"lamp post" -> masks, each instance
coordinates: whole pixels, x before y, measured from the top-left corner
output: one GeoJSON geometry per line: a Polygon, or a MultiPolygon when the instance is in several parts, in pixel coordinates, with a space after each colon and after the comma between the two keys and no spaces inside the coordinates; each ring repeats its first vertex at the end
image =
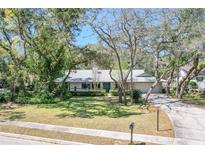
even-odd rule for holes
{"type": "Polygon", "coordinates": [[[133,121],[129,126],[129,128],[131,131],[131,136],[130,143],[132,146],[133,142],[133,131],[135,124],[133,121]]]}

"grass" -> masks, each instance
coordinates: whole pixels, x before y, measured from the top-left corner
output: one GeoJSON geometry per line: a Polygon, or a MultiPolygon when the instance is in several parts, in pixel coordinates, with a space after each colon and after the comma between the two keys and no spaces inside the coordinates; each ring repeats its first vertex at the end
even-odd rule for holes
{"type": "MultiPolygon", "coordinates": [[[[182,101],[185,103],[197,105],[203,105],[201,106],[205,105],[205,95],[202,94],[198,92],[188,92],[190,93],[185,93],[183,96],[182,101]]],[[[172,94],[169,95],[173,98],[177,98],[173,92],[172,94]]]]}
{"type": "Polygon", "coordinates": [[[187,94],[183,96],[183,101],[186,103],[200,105],[205,105],[205,96],[201,94],[187,94]]]}
{"type": "Polygon", "coordinates": [[[0,112],[0,119],[26,121],[42,123],[60,125],[70,126],[75,127],[90,128],[108,130],[126,132],[130,132],[128,127],[131,122],[135,122],[135,126],[134,133],[146,134],[155,135],[168,136],[173,137],[174,135],[172,125],[168,117],[165,112],[161,111],[160,114],[160,131],[156,131],[156,109],[152,106],[129,105],[127,106],[116,104],[111,103],[103,98],[105,97],[74,97],[69,100],[60,102],[53,104],[49,104],[27,105],[13,105],[12,108],[6,108],[1,105],[0,112]]]}

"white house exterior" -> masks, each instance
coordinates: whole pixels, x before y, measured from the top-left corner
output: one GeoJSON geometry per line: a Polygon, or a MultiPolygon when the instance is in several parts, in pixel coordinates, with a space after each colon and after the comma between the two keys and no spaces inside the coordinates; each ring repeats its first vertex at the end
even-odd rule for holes
{"type": "MultiPolygon", "coordinates": [[[[72,71],[69,76],[69,77],[66,81],[68,90],[92,90],[96,89],[101,90],[105,89],[107,92],[112,89],[117,89],[117,85],[115,83],[111,78],[109,74],[109,70],[101,70],[94,69],[90,70],[80,70],[72,71]]],[[[133,85],[134,89],[139,89],[144,93],[148,91],[148,90],[156,80],[156,78],[145,73],[144,70],[133,70],[133,85]]],[[[153,93],[160,93],[162,88],[161,84],[160,84],[154,88],[153,93]]],[[[119,79],[119,72],[113,69],[112,74],[112,75],[115,79],[119,79]]],[[[131,85],[131,77],[129,74],[127,82],[127,88],[129,89],[131,85]]],[[[62,77],[55,80],[56,83],[60,83],[65,78],[63,77],[62,77]]],[[[125,75],[127,70],[123,70],[125,75]]],[[[65,76],[67,73],[66,71],[65,76]]]]}

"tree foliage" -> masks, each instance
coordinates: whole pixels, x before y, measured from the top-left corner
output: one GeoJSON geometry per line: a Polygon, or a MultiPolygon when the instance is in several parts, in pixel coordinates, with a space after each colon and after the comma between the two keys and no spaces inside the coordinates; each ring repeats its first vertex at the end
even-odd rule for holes
{"type": "Polygon", "coordinates": [[[74,41],[80,30],[81,25],[80,20],[85,12],[85,9],[1,9],[0,22],[0,49],[5,53],[6,59],[4,62],[8,67],[8,72],[7,76],[13,95],[15,95],[17,86],[24,85],[19,89],[25,89],[26,80],[34,80],[36,84],[34,89],[38,91],[45,90],[50,93],[54,93],[56,88],[54,81],[56,78],[62,76],[66,70],[70,70],[75,69],[78,64],[83,63],[89,58],[85,57],[90,54],[86,48],[80,48],[74,45],[74,41]]]}

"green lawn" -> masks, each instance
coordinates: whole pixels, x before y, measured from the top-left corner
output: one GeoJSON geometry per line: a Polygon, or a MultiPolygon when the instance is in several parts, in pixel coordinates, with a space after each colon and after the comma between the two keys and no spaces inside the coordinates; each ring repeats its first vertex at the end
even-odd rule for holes
{"type": "Polygon", "coordinates": [[[188,96],[188,94],[184,96],[183,99],[184,102],[187,103],[201,105],[205,105],[205,96],[204,95],[196,94],[189,94],[188,96]]]}
{"type": "Polygon", "coordinates": [[[61,125],[77,127],[90,128],[109,130],[127,132],[131,131],[127,128],[131,122],[135,122],[136,126],[134,132],[137,133],[157,135],[168,136],[174,136],[172,125],[168,117],[165,112],[161,111],[160,114],[160,131],[156,132],[156,109],[152,106],[129,105],[127,106],[117,104],[113,104],[103,98],[105,97],[74,97],[69,100],[59,102],[55,104],[49,104],[27,105],[14,105],[9,109],[1,105],[0,112],[0,119],[4,119],[35,122],[61,125]]]}

